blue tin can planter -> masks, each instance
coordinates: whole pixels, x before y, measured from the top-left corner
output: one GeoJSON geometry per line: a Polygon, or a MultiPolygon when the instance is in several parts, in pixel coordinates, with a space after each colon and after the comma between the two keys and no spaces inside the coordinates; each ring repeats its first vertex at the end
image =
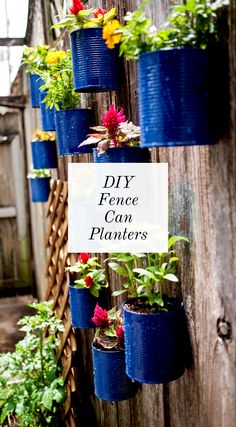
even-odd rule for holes
{"type": "Polygon", "coordinates": [[[123,305],[125,344],[126,370],[127,375],[134,380],[142,383],[155,384],[160,384],[174,381],[183,375],[185,369],[184,340],[185,333],[184,312],[183,304],[181,302],[175,311],[152,314],[140,313],[128,310],[125,305],[133,301],[128,299],[123,305]]]}
{"type": "Polygon", "coordinates": [[[93,118],[92,110],[88,109],[77,109],[73,110],[65,110],[57,111],[55,115],[56,128],[57,136],[57,148],[59,156],[67,155],[71,154],[88,153],[92,151],[91,145],[80,147],[79,149],[79,145],[85,140],[87,136],[91,131],[89,126],[92,126],[93,118]]]}
{"type": "Polygon", "coordinates": [[[40,76],[36,74],[34,74],[29,76],[30,89],[31,103],[31,104],[33,108],[37,108],[40,107],[40,88],[44,83],[40,76]]]}
{"type": "Polygon", "coordinates": [[[31,178],[30,181],[31,190],[32,202],[47,202],[48,200],[49,195],[50,191],[50,178],[44,177],[46,178],[31,178]]]}
{"type": "Polygon", "coordinates": [[[94,311],[97,301],[97,299],[92,295],[88,289],[84,288],[76,288],[69,284],[69,295],[71,315],[72,321],[72,325],[77,328],[93,328],[95,327],[91,319],[94,315],[94,311]]]}
{"type": "Polygon", "coordinates": [[[93,159],[94,163],[120,163],[118,162],[125,163],[147,163],[151,161],[150,157],[150,153],[147,148],[133,147],[120,147],[116,148],[109,148],[105,153],[98,155],[97,147],[93,149],[93,159]]]}
{"type": "Polygon", "coordinates": [[[119,48],[109,49],[106,45],[102,37],[102,28],[87,28],[73,31],[70,35],[71,41],[72,61],[75,91],[82,92],[100,92],[118,90],[121,85],[122,63],[119,57],[119,48]]]}
{"type": "Polygon", "coordinates": [[[50,109],[46,107],[46,103],[43,102],[44,99],[46,95],[46,94],[45,90],[44,92],[40,92],[40,104],[41,120],[42,130],[45,131],[55,131],[56,127],[55,126],[55,112],[56,112],[55,108],[50,109]]]}
{"type": "Polygon", "coordinates": [[[94,376],[95,394],[98,398],[108,401],[120,401],[128,399],[136,394],[137,390],[137,383],[131,381],[125,373],[125,354],[124,350],[105,351],[98,349],[92,345],[93,367],[94,376]]]}
{"type": "Polygon", "coordinates": [[[57,168],[57,158],[56,141],[48,141],[42,140],[40,141],[33,141],[31,142],[32,154],[33,165],[34,169],[55,168],[57,168]]]}
{"type": "Polygon", "coordinates": [[[214,142],[212,136],[209,124],[208,68],[208,54],[206,50],[191,48],[176,48],[171,49],[165,49],[141,54],[138,65],[138,76],[139,110],[141,130],[141,142],[142,146],[151,147],[172,146],[199,145],[210,144],[214,142]]]}

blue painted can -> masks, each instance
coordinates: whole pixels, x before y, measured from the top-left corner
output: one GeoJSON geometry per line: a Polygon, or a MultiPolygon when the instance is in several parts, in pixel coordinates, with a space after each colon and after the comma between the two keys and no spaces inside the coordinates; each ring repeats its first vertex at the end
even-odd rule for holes
{"type": "Polygon", "coordinates": [[[97,298],[96,298],[90,293],[89,289],[83,288],[78,289],[71,285],[69,285],[69,295],[71,315],[72,321],[72,325],[77,328],[94,328],[95,326],[91,319],[94,314],[94,310],[97,302],[97,298]]]}
{"type": "Polygon", "coordinates": [[[70,36],[71,40],[72,61],[75,91],[82,92],[100,92],[117,90],[121,87],[122,71],[122,62],[119,56],[119,47],[117,46],[113,49],[109,49],[106,45],[102,37],[102,28],[85,28],[71,32],[70,36]]]}
{"type": "Polygon", "coordinates": [[[141,54],[138,64],[138,79],[139,109],[141,132],[141,145],[147,147],[198,145],[210,144],[214,142],[210,128],[209,122],[208,67],[208,54],[206,50],[195,48],[175,48],[171,49],[165,49],[141,54]]]}
{"type": "Polygon", "coordinates": [[[176,309],[170,312],[164,312],[156,314],[148,314],[131,311],[126,308],[125,304],[135,300],[128,300],[123,305],[125,344],[126,372],[129,377],[141,383],[156,384],[168,383],[177,379],[184,374],[185,366],[185,346],[184,339],[186,330],[185,328],[183,303],[179,303],[176,309]]]}
{"type": "Polygon", "coordinates": [[[32,202],[47,202],[48,200],[49,195],[50,191],[50,178],[44,177],[46,178],[30,178],[31,194],[32,198],[32,202]]]}
{"type": "Polygon", "coordinates": [[[70,109],[66,110],[56,111],[55,117],[57,137],[57,145],[58,155],[62,156],[71,154],[88,153],[92,151],[92,146],[90,145],[79,148],[79,145],[85,140],[87,136],[91,131],[90,127],[93,123],[93,115],[92,110],[88,109],[79,109],[71,110],[70,109]]]}
{"type": "Polygon", "coordinates": [[[46,107],[46,103],[43,102],[44,99],[46,95],[46,91],[42,92],[40,92],[40,104],[41,120],[42,130],[45,131],[55,131],[56,127],[55,126],[55,114],[56,110],[54,107],[51,109],[46,107]]]}
{"type": "Polygon", "coordinates": [[[53,168],[57,168],[57,156],[56,141],[48,141],[42,140],[40,141],[33,141],[31,142],[32,154],[33,165],[34,169],[53,168]]]}
{"type": "Polygon", "coordinates": [[[125,373],[125,354],[124,350],[104,351],[96,348],[92,344],[93,367],[95,391],[95,395],[99,398],[106,401],[120,401],[128,399],[136,394],[137,390],[137,383],[131,381],[125,373]]]}
{"type": "Polygon", "coordinates": [[[37,108],[40,107],[40,88],[44,83],[40,76],[36,74],[34,74],[29,76],[30,91],[31,103],[31,104],[33,108],[37,108]]]}
{"type": "Polygon", "coordinates": [[[147,163],[151,161],[150,157],[150,153],[148,148],[133,147],[119,147],[115,148],[109,148],[105,153],[98,155],[97,147],[93,149],[93,159],[94,163],[120,163],[118,162],[125,163],[147,163]]]}

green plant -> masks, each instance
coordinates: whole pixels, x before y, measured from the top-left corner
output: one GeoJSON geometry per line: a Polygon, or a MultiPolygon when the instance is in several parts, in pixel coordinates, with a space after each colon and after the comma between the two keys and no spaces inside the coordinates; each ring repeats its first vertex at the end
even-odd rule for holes
{"type": "Polygon", "coordinates": [[[115,32],[121,34],[120,54],[123,54],[127,60],[133,59],[137,59],[141,53],[152,51],[162,48],[183,47],[196,47],[205,49],[219,40],[219,30],[217,13],[220,9],[229,4],[229,0],[217,0],[213,2],[209,0],[188,0],[182,4],[177,4],[172,7],[166,22],[159,30],[153,25],[151,20],[146,16],[143,10],[148,1],[144,1],[136,11],[127,13],[124,19],[126,23],[115,32]]]}
{"type": "Polygon", "coordinates": [[[105,274],[104,275],[105,270],[100,268],[100,264],[97,261],[97,257],[90,257],[90,254],[86,253],[81,253],[78,257],[78,261],[73,265],[65,268],[65,270],[70,272],[79,274],[79,279],[74,281],[75,285],[75,288],[87,288],[94,297],[99,297],[99,293],[103,288],[107,288],[108,285],[105,274]]]}
{"type": "Polygon", "coordinates": [[[49,46],[46,45],[42,46],[38,45],[34,48],[32,47],[24,46],[24,49],[22,58],[21,63],[25,65],[26,65],[26,69],[27,73],[32,74],[38,74],[38,71],[41,71],[47,69],[47,65],[46,58],[48,54],[51,50],[50,51],[49,46]]]}
{"type": "Polygon", "coordinates": [[[63,51],[58,51],[62,53],[58,57],[58,52],[54,52],[48,56],[48,66],[47,70],[40,71],[39,74],[42,79],[45,83],[41,86],[41,90],[47,91],[47,95],[45,96],[44,101],[49,109],[55,107],[58,111],[61,109],[74,109],[77,105],[80,100],[80,94],[75,92],[74,88],[72,66],[71,52],[69,49],[67,52],[63,51]]]}
{"type": "Polygon", "coordinates": [[[55,351],[59,344],[58,332],[63,332],[64,328],[62,323],[51,310],[51,303],[47,302],[41,302],[28,305],[36,310],[36,314],[32,316],[25,316],[17,323],[21,326],[20,330],[25,332],[25,338],[16,344],[16,348],[14,352],[0,355],[0,426],[43,427],[45,426],[60,427],[58,416],[59,405],[64,401],[66,394],[63,378],[58,376],[59,372],[59,367],[55,358],[55,351]]]}
{"type": "Polygon", "coordinates": [[[27,177],[28,179],[43,178],[47,178],[51,176],[51,174],[49,170],[47,169],[36,169],[32,170],[32,171],[28,173],[27,177]]]}
{"type": "Polygon", "coordinates": [[[130,254],[132,253],[115,254],[108,258],[109,264],[108,262],[109,267],[119,275],[125,278],[124,288],[125,289],[113,292],[113,296],[117,296],[127,292],[129,298],[144,298],[144,303],[153,307],[159,311],[167,311],[167,301],[162,287],[169,282],[178,282],[178,279],[176,275],[176,264],[178,260],[175,250],[172,249],[173,245],[179,241],[189,242],[187,238],[179,236],[171,236],[168,241],[168,253],[130,254]]]}
{"type": "Polygon", "coordinates": [[[96,305],[92,320],[96,327],[95,337],[93,343],[96,347],[105,350],[117,350],[124,349],[124,335],[123,320],[121,316],[121,310],[116,311],[116,307],[113,307],[111,310],[107,311],[103,309],[97,304],[96,305]]]}
{"type": "Polygon", "coordinates": [[[105,152],[110,147],[114,148],[128,146],[139,146],[140,131],[140,127],[136,126],[131,122],[128,122],[126,118],[123,113],[123,109],[116,110],[112,104],[109,109],[102,118],[103,126],[98,126],[90,128],[100,133],[90,134],[88,138],[80,144],[80,147],[91,144],[98,144],[98,153],[99,155],[105,152]]]}
{"type": "Polygon", "coordinates": [[[116,15],[116,8],[112,8],[109,12],[101,8],[96,8],[98,9],[93,8],[87,9],[84,3],[79,0],[72,0],[73,5],[69,9],[69,13],[64,15],[60,21],[52,26],[52,28],[58,28],[67,27],[71,31],[78,29],[87,28],[91,28],[102,27],[106,25],[107,23],[112,21],[116,15]]]}

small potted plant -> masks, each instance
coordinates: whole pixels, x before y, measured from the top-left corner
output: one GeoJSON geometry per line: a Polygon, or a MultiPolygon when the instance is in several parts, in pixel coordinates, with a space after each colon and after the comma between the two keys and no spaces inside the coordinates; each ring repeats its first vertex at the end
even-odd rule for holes
{"type": "Polygon", "coordinates": [[[74,80],[74,85],[75,91],[82,92],[100,92],[116,90],[120,89],[121,79],[121,64],[118,47],[114,46],[120,42],[120,35],[113,34],[114,30],[120,27],[119,21],[115,18],[117,9],[113,8],[107,12],[103,9],[86,9],[86,6],[79,0],[72,0],[72,4],[67,15],[57,24],[51,28],[67,27],[70,32],[74,80]],[[107,46],[104,40],[102,34],[104,30],[107,37],[107,46]]]}
{"type": "Polygon", "coordinates": [[[59,61],[56,53],[50,55],[50,63],[47,71],[41,72],[41,77],[44,82],[42,89],[47,92],[44,101],[46,107],[55,111],[55,120],[57,136],[57,147],[59,156],[91,151],[91,146],[87,146],[80,149],[80,145],[89,131],[89,126],[91,126],[93,117],[91,109],[77,108],[80,101],[80,94],[74,91],[72,67],[71,52],[69,49],[59,61]]]}
{"type": "MultiPolygon", "coordinates": [[[[53,105],[51,108],[48,107],[46,99],[47,97],[47,89],[44,84],[40,88],[40,101],[41,123],[43,131],[56,131],[55,116],[56,109],[53,105]]],[[[50,67],[59,64],[64,60],[66,56],[66,52],[63,50],[59,50],[51,49],[48,53],[45,59],[47,65],[47,69],[40,73],[40,77],[44,80],[43,78],[47,73],[50,74],[50,67]]]]}
{"type": "Polygon", "coordinates": [[[26,71],[29,75],[31,102],[33,108],[36,108],[40,106],[40,88],[43,83],[38,72],[43,70],[47,68],[47,64],[45,60],[49,50],[49,46],[45,45],[43,46],[37,45],[36,48],[25,46],[24,49],[22,58],[21,63],[26,65],[26,71]]]}
{"type": "Polygon", "coordinates": [[[146,1],[133,13],[128,12],[125,17],[125,24],[114,32],[121,34],[120,54],[124,55],[127,60],[138,60],[138,83],[139,109],[141,132],[141,145],[149,147],[167,146],[196,145],[209,144],[215,142],[214,131],[211,121],[210,111],[212,107],[209,95],[209,82],[212,78],[209,74],[209,48],[216,46],[219,39],[219,29],[217,17],[217,11],[224,5],[228,4],[228,0],[221,0],[213,2],[209,0],[188,0],[182,4],[177,3],[173,6],[166,23],[158,30],[143,11],[146,1]]]}
{"type": "Polygon", "coordinates": [[[116,254],[110,259],[109,267],[117,273],[125,278],[124,289],[113,293],[114,297],[127,292],[130,298],[123,303],[124,328],[125,334],[126,373],[131,379],[144,383],[156,384],[169,382],[175,380],[184,374],[185,366],[185,346],[186,326],[184,320],[184,309],[183,302],[176,298],[171,297],[164,289],[167,282],[179,282],[175,274],[177,258],[172,246],[178,241],[187,239],[175,236],[169,239],[169,254],[132,254],[128,253],[116,254]]]}
{"type": "Polygon", "coordinates": [[[87,253],[81,253],[78,257],[78,261],[73,265],[65,268],[65,270],[70,272],[79,274],[79,279],[71,281],[69,285],[69,290],[70,306],[72,321],[72,325],[77,328],[93,328],[94,326],[92,318],[99,293],[102,289],[107,288],[108,284],[104,273],[105,269],[101,269],[96,257],[92,257],[87,253]]]}
{"type": "Polygon", "coordinates": [[[32,202],[47,202],[48,200],[49,195],[50,191],[50,171],[46,169],[35,169],[27,175],[27,179],[28,178],[30,182],[31,190],[32,202]]]}
{"type": "Polygon", "coordinates": [[[97,303],[92,320],[96,327],[96,331],[92,346],[93,366],[95,390],[95,395],[102,400],[111,401],[120,401],[128,399],[134,395],[137,391],[137,383],[132,382],[125,373],[124,335],[123,320],[120,314],[120,310],[116,311],[116,307],[108,311],[102,309],[97,303]]]}
{"type": "Polygon", "coordinates": [[[123,113],[123,109],[115,109],[113,104],[102,118],[103,126],[92,127],[91,129],[100,133],[90,134],[88,139],[86,139],[80,146],[85,146],[89,144],[96,145],[98,146],[93,149],[93,158],[95,163],[124,162],[130,163],[133,162],[150,162],[150,154],[148,148],[139,148],[140,128],[127,120],[123,113]]]}
{"type": "Polygon", "coordinates": [[[31,145],[32,153],[33,165],[34,169],[53,168],[57,168],[57,155],[55,135],[53,133],[40,131],[38,128],[34,133],[32,137],[31,145]]]}

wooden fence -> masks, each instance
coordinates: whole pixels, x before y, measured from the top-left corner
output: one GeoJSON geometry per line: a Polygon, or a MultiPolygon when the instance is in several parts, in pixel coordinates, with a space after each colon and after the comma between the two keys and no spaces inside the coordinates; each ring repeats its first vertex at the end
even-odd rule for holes
{"type": "MultiPolygon", "coordinates": [[[[110,427],[236,427],[236,346],[235,342],[236,320],[235,302],[236,298],[236,265],[235,261],[236,221],[235,217],[236,207],[236,16],[235,0],[231,0],[228,19],[229,38],[230,100],[230,132],[214,146],[167,148],[154,150],[153,157],[158,161],[169,162],[169,188],[170,216],[169,227],[172,232],[187,236],[190,240],[189,250],[181,255],[181,290],[186,310],[193,355],[193,364],[186,371],[183,377],[172,383],[164,385],[141,385],[137,395],[128,401],[113,404],[100,401],[94,396],[93,390],[91,360],[91,349],[92,331],[73,331],[69,325],[68,291],[64,271],[67,256],[66,243],[66,196],[67,162],[89,161],[89,157],[77,156],[60,159],[58,173],[61,181],[54,185],[48,212],[50,231],[47,237],[49,256],[48,272],[50,279],[47,297],[55,299],[55,309],[66,322],[67,327],[62,342],[61,353],[69,394],[65,410],[67,425],[85,425],[110,427]],[[76,420],[74,411],[77,407],[79,415],[76,420]]],[[[93,106],[98,120],[111,102],[124,107],[126,114],[134,123],[138,123],[136,80],[136,65],[131,62],[125,65],[123,90],[117,94],[97,94],[83,97],[84,106],[93,106]]],[[[157,25],[164,21],[170,3],[166,0],[159,1],[155,0],[148,5],[147,12],[157,25]]],[[[117,0],[112,3],[118,7],[119,15],[123,16],[127,10],[134,10],[138,4],[130,0],[120,2],[117,0]]],[[[112,273],[109,278],[112,290],[120,287],[117,277],[112,273]]],[[[107,8],[111,7],[111,2],[104,2],[102,6],[107,8]]],[[[44,2],[45,7],[57,2],[44,2]]],[[[114,303],[109,296],[106,304],[114,303]]],[[[47,11],[47,23],[51,16],[47,11]]],[[[68,36],[67,41],[64,46],[68,47],[68,36]]]]}

